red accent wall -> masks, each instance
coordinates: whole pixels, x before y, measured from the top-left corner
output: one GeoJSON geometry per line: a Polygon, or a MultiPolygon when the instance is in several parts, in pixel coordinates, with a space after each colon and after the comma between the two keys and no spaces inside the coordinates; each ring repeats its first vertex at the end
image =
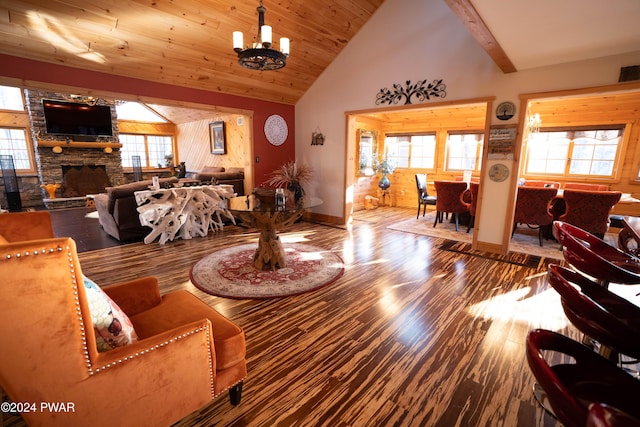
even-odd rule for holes
{"type": "Polygon", "coordinates": [[[24,85],[39,83],[61,85],[137,96],[159,98],[169,101],[178,101],[249,110],[254,111],[253,122],[254,174],[256,186],[268,179],[269,173],[285,162],[295,160],[295,109],[293,105],[272,102],[215,92],[148,81],[42,62],[0,54],[0,76],[22,80],[24,85]],[[279,147],[271,146],[264,135],[264,123],[271,114],[280,114],[287,122],[289,130],[287,140],[279,147]],[[261,160],[255,164],[257,158],[261,160]]]}

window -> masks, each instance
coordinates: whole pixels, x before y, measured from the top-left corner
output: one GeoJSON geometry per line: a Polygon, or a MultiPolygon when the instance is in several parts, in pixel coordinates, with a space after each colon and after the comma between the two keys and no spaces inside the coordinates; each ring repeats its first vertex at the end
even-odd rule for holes
{"type": "Polygon", "coordinates": [[[560,176],[580,176],[613,177],[616,169],[616,163],[619,156],[623,135],[623,129],[590,129],[551,131],[542,131],[532,137],[527,145],[526,174],[540,174],[560,176]]]}
{"type": "MultiPolygon", "coordinates": [[[[36,168],[30,155],[32,151],[30,139],[28,137],[28,128],[24,127],[17,127],[9,120],[0,124],[0,154],[5,155],[12,155],[15,167],[18,172],[31,172],[36,168]]],[[[6,86],[0,86],[0,110],[9,110],[22,112],[26,116],[21,88],[6,86]]]]}
{"type": "Polygon", "coordinates": [[[22,95],[20,88],[5,86],[0,86],[0,109],[7,110],[24,111],[24,107],[22,95]]]}
{"type": "Polygon", "coordinates": [[[168,163],[172,164],[169,159],[173,159],[173,140],[172,136],[154,135],[120,134],[119,139],[122,146],[121,151],[122,163],[123,167],[133,167],[132,156],[136,155],[140,156],[142,166],[147,168],[154,167],[165,167],[168,163]]]}
{"type": "Polygon", "coordinates": [[[481,167],[482,154],[484,137],[484,133],[449,133],[447,137],[446,152],[446,170],[450,171],[455,170],[459,170],[464,171],[468,170],[473,171],[479,171],[481,167]]]}
{"type": "Polygon", "coordinates": [[[428,134],[402,135],[387,136],[385,140],[385,148],[389,159],[396,167],[405,168],[435,169],[436,137],[435,133],[428,134]]]}
{"type": "Polygon", "coordinates": [[[118,120],[123,120],[138,121],[150,123],[165,123],[168,121],[162,117],[145,105],[137,102],[118,102],[116,105],[116,111],[118,120]]]}
{"type": "Polygon", "coordinates": [[[0,154],[13,156],[14,164],[16,171],[28,171],[32,169],[31,167],[29,153],[29,145],[26,136],[26,131],[21,128],[12,128],[0,127],[0,154]]]}

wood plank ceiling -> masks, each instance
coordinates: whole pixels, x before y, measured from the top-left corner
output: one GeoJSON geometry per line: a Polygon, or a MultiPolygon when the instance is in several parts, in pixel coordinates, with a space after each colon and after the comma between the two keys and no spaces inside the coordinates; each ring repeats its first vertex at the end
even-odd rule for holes
{"type": "Polygon", "coordinates": [[[244,69],[237,64],[237,56],[232,47],[232,31],[243,31],[245,44],[252,42],[258,31],[257,0],[179,0],[130,0],[124,1],[96,0],[7,0],[0,3],[0,53],[52,63],[174,85],[207,90],[290,104],[297,101],[385,0],[321,0],[307,1],[293,0],[263,1],[266,8],[265,23],[272,26],[275,45],[281,36],[291,39],[291,53],[286,67],[280,70],[259,72],[244,69]]]}

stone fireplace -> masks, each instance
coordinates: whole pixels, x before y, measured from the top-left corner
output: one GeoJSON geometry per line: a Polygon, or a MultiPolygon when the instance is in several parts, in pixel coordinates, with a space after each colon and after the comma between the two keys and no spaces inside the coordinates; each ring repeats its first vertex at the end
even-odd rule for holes
{"type": "Polygon", "coordinates": [[[54,199],[50,199],[46,191],[42,188],[42,195],[45,205],[49,208],[84,206],[85,195],[103,192],[105,187],[119,185],[126,182],[122,168],[120,150],[116,148],[110,148],[111,144],[118,142],[118,128],[114,105],[110,103],[112,110],[113,137],[98,137],[90,141],[84,140],[80,143],[64,137],[46,134],[42,98],[64,100],[67,94],[35,90],[25,90],[28,109],[31,122],[32,138],[36,147],[35,156],[40,184],[61,184],[54,199]]]}
{"type": "Polygon", "coordinates": [[[80,166],[68,165],[62,165],[62,183],[61,187],[62,193],[62,197],[68,198],[73,197],[83,197],[89,194],[97,194],[105,191],[106,187],[110,186],[109,178],[106,171],[106,165],[85,165],[80,166]]]}

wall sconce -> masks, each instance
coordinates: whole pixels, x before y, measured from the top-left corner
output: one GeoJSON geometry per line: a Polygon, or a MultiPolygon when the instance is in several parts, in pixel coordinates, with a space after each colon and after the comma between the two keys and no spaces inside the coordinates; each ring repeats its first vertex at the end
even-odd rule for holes
{"type": "Polygon", "coordinates": [[[52,152],[56,154],[58,154],[62,153],[63,150],[61,146],[56,146],[52,147],[52,152]]]}
{"type": "Polygon", "coordinates": [[[322,145],[324,144],[325,136],[323,135],[318,127],[312,134],[312,139],[311,144],[312,146],[317,145],[322,145]]]}
{"type": "Polygon", "coordinates": [[[111,154],[113,150],[112,149],[111,147],[106,147],[103,149],[104,153],[109,154],[111,154]]]}

